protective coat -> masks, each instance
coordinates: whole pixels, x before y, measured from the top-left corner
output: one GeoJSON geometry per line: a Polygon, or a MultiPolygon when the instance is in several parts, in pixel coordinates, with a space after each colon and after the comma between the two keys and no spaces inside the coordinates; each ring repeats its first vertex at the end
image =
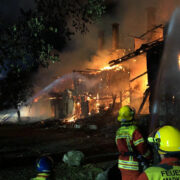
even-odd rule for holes
{"type": "Polygon", "coordinates": [[[136,126],[129,122],[128,123],[126,122],[125,124],[121,124],[121,127],[117,130],[116,135],[116,141],[117,147],[120,153],[120,155],[118,161],[118,167],[120,170],[122,175],[122,179],[124,180],[128,179],[129,180],[137,179],[140,173],[139,170],[139,164],[138,160],[136,156],[138,154],[142,155],[143,157],[148,159],[149,158],[151,157],[151,154],[147,147],[146,143],[145,143],[144,139],[136,126]]]}

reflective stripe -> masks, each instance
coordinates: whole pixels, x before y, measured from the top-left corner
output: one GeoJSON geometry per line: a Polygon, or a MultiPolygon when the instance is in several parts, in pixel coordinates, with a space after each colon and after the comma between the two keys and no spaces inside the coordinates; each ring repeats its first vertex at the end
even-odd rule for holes
{"type": "Polygon", "coordinates": [[[131,138],[134,132],[137,128],[136,126],[132,125],[133,126],[125,127],[121,127],[117,130],[116,134],[117,136],[120,135],[125,135],[126,134],[127,135],[128,134],[131,138]]]}
{"type": "Polygon", "coordinates": [[[128,138],[126,138],[126,142],[128,147],[128,151],[131,152],[133,152],[133,150],[131,146],[130,139],[128,138]]]}
{"type": "Polygon", "coordinates": [[[118,164],[118,168],[130,170],[137,170],[138,172],[139,168],[138,166],[131,166],[118,164]]]}
{"type": "Polygon", "coordinates": [[[45,177],[36,177],[34,178],[29,179],[31,180],[47,180],[47,178],[45,177]]]}
{"type": "Polygon", "coordinates": [[[123,138],[129,138],[131,141],[133,137],[132,138],[134,131],[138,128],[136,126],[132,125],[127,127],[123,126],[121,127],[117,130],[116,134],[116,138],[115,141],[116,139],[116,143],[117,145],[117,140],[123,138]]]}
{"type": "Polygon", "coordinates": [[[45,173],[41,173],[37,174],[38,175],[34,178],[31,178],[31,180],[47,180],[47,179],[49,176],[49,174],[45,173]]]}
{"type": "Polygon", "coordinates": [[[129,161],[133,161],[133,156],[129,156],[129,161]]]}
{"type": "Polygon", "coordinates": [[[121,135],[122,134],[116,136],[116,142],[117,144],[117,140],[122,138],[126,139],[126,142],[128,147],[128,151],[133,152],[132,146],[131,145],[130,140],[132,140],[132,138],[129,134],[125,134],[121,135]]]}
{"type": "Polygon", "coordinates": [[[134,161],[128,161],[122,160],[118,160],[118,163],[121,164],[135,165],[138,165],[138,162],[134,161]]]}
{"type": "Polygon", "coordinates": [[[160,134],[158,130],[157,133],[157,134],[160,139],[160,134]]]}
{"type": "MultiPolygon", "coordinates": [[[[127,140],[128,139],[132,139],[132,137],[128,134],[119,134],[121,135],[116,135],[116,144],[118,139],[122,139],[123,138],[127,140]]],[[[131,146],[131,145],[130,144],[130,146],[131,146]]],[[[128,149],[129,149],[129,148],[128,147],[128,149]]]]}
{"type": "Polygon", "coordinates": [[[132,138],[128,135],[117,135],[119,136],[115,136],[118,138],[132,138]]]}
{"type": "Polygon", "coordinates": [[[133,142],[135,146],[139,145],[140,143],[144,142],[144,139],[142,138],[140,139],[139,139],[133,142]]]}

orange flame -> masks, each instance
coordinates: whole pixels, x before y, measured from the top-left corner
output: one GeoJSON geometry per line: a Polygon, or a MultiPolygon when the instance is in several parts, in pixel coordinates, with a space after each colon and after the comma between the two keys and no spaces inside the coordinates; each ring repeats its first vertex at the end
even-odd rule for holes
{"type": "Polygon", "coordinates": [[[116,70],[123,70],[124,68],[120,65],[116,65],[111,67],[110,66],[106,66],[100,69],[101,71],[108,70],[113,70],[111,69],[116,70]]]}
{"type": "Polygon", "coordinates": [[[180,53],[178,56],[178,61],[179,71],[180,69],[180,53]]]}
{"type": "Polygon", "coordinates": [[[63,120],[63,122],[68,123],[75,122],[77,118],[76,118],[74,114],[73,116],[71,116],[63,120]]]}
{"type": "Polygon", "coordinates": [[[36,98],[32,101],[36,103],[37,101],[38,103],[39,98],[36,98]]]}

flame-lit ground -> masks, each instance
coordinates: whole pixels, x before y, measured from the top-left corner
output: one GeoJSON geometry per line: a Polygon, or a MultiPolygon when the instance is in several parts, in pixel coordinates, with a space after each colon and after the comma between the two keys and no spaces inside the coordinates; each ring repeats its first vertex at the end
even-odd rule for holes
{"type": "MultiPolygon", "coordinates": [[[[0,127],[0,142],[1,146],[0,153],[3,154],[4,164],[4,168],[8,167],[15,166],[15,165],[12,161],[10,166],[8,163],[10,159],[14,159],[16,162],[16,166],[21,165],[22,161],[27,161],[26,163],[29,165],[33,165],[36,158],[45,153],[54,154],[57,156],[55,160],[61,162],[61,158],[62,154],[70,150],[74,149],[78,149],[84,152],[88,156],[92,155],[95,153],[101,153],[101,149],[105,148],[104,152],[115,152],[116,148],[114,141],[112,137],[116,129],[109,124],[111,131],[109,131],[109,128],[106,131],[105,125],[108,120],[114,122],[112,116],[107,116],[105,117],[97,117],[91,121],[94,123],[102,123],[102,126],[98,126],[98,130],[91,130],[86,127],[80,129],[72,128],[72,126],[67,127],[60,123],[60,121],[47,121],[36,123],[29,125],[14,125],[4,126],[6,125],[0,127]],[[103,131],[103,127],[105,128],[103,131]]],[[[87,122],[87,118],[83,120],[87,122]]]]}
{"type": "MultiPolygon", "coordinates": [[[[65,152],[72,149],[79,149],[90,154],[96,151],[101,154],[101,147],[107,145],[107,149],[103,152],[108,151],[112,152],[116,151],[116,147],[115,142],[113,138],[118,126],[116,122],[116,114],[107,113],[103,115],[98,115],[91,118],[82,119],[79,123],[78,121],[79,127],[73,123],[74,119],[72,118],[67,118],[68,124],[61,122],[57,120],[55,121],[53,120],[37,122],[32,124],[20,125],[0,125],[0,142],[1,146],[0,153],[4,154],[4,158],[9,158],[13,157],[18,159],[22,157],[26,158],[29,156],[38,156],[43,154],[41,153],[60,153],[65,152]],[[90,129],[92,125],[98,129],[90,129]]],[[[145,120],[143,120],[143,126],[145,126],[145,120]]]]}
{"type": "MultiPolygon", "coordinates": [[[[97,116],[92,119],[83,119],[81,123],[84,123],[84,127],[78,128],[72,128],[73,122],[61,125],[60,121],[44,121],[28,125],[18,125],[0,126],[0,144],[1,162],[2,164],[0,177],[2,176],[6,179],[10,180],[14,178],[13,176],[18,177],[21,179],[29,179],[35,176],[36,170],[34,165],[37,159],[44,154],[52,155],[56,165],[62,163],[62,155],[68,151],[76,149],[82,151],[85,155],[86,161],[83,163],[87,164],[91,163],[95,164],[106,166],[117,162],[117,155],[109,156],[109,154],[117,154],[117,149],[114,138],[116,130],[119,126],[116,122],[116,115],[110,114],[104,114],[106,115],[97,116]],[[93,125],[97,125],[98,129],[94,130],[90,129],[86,124],[93,125]],[[8,179],[8,175],[12,177],[8,179]],[[91,157],[96,156],[93,158],[91,157]]],[[[147,130],[146,126],[145,119],[142,119],[143,124],[142,129],[147,130]]],[[[56,172],[59,172],[59,169],[56,169],[56,172]]]]}

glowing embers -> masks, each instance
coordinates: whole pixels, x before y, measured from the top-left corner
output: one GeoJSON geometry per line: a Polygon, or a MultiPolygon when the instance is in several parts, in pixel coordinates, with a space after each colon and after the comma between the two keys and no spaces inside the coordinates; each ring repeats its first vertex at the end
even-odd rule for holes
{"type": "Polygon", "coordinates": [[[34,103],[38,102],[39,98],[35,98],[33,101],[34,103]]]}
{"type": "Polygon", "coordinates": [[[75,122],[77,118],[76,117],[75,115],[68,117],[63,120],[64,123],[70,123],[75,122]]]}
{"type": "Polygon", "coordinates": [[[119,65],[114,65],[116,66],[106,66],[100,69],[101,71],[110,70],[118,71],[122,70],[125,71],[125,67],[124,69],[123,66],[119,65]]]}
{"type": "Polygon", "coordinates": [[[180,71],[180,53],[178,56],[178,65],[180,71]]]}

